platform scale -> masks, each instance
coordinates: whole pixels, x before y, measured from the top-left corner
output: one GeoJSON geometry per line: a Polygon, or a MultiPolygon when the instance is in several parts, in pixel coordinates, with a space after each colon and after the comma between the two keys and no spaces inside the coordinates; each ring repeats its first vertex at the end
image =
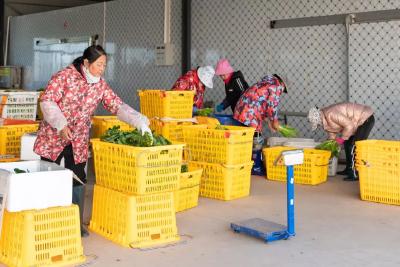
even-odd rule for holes
{"type": "Polygon", "coordinates": [[[231,229],[237,233],[241,233],[264,240],[265,242],[269,242],[278,240],[287,239],[295,235],[294,206],[294,165],[298,165],[303,164],[304,158],[304,154],[303,150],[288,150],[281,153],[279,157],[275,160],[274,165],[285,165],[287,170],[287,226],[257,218],[250,219],[237,223],[231,223],[231,229]]]}

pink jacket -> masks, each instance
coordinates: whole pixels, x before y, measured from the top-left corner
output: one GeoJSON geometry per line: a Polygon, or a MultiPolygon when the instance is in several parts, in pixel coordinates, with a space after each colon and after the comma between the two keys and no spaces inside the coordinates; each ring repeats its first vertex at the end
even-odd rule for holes
{"type": "Polygon", "coordinates": [[[358,127],[362,125],[372,114],[373,116],[373,110],[369,107],[364,105],[352,103],[342,103],[338,104],[335,104],[321,109],[322,116],[322,121],[323,129],[328,132],[330,139],[334,139],[338,133],[341,133],[344,140],[348,140],[356,131],[358,127]]]}

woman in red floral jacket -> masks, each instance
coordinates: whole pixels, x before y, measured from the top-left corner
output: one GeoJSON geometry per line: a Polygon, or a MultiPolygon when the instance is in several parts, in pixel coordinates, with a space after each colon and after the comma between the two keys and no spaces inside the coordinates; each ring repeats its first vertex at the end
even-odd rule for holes
{"type": "Polygon", "coordinates": [[[269,129],[274,132],[278,130],[279,125],[278,120],[278,106],[282,92],[287,92],[286,85],[278,75],[275,74],[266,76],[259,82],[248,88],[242,95],[236,105],[233,118],[238,121],[244,124],[244,125],[256,128],[256,132],[261,133],[262,131],[262,124],[263,120],[267,121],[269,129]]]}
{"type": "Polygon", "coordinates": [[[202,108],[205,90],[205,87],[213,88],[213,77],[215,72],[212,66],[208,66],[204,67],[200,67],[196,69],[191,70],[179,78],[175,83],[172,88],[172,90],[183,91],[195,91],[194,102],[194,109],[202,108]]]}
{"type": "MultiPolygon", "coordinates": [[[[84,51],[83,56],[74,60],[73,64],[53,75],[40,99],[40,105],[44,118],[40,125],[37,138],[34,147],[34,151],[41,156],[42,160],[50,161],[59,164],[64,157],[66,168],[71,170],[84,184],[78,183],[74,178],[73,197],[73,203],[78,204],[80,209],[81,223],[83,214],[84,185],[86,178],[85,168],[88,156],[89,131],[91,124],[91,119],[100,101],[107,110],[116,115],[120,119],[142,131],[152,133],[148,127],[149,123],[147,118],[124,103],[113,91],[102,77],[106,66],[106,53],[101,46],[91,46],[84,51]]],[[[81,226],[81,232],[84,237],[89,233],[81,226]]]]}

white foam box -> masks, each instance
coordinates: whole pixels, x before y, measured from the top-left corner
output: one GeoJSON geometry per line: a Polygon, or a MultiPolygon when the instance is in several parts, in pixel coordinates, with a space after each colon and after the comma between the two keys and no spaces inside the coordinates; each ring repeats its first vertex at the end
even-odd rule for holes
{"type": "Polygon", "coordinates": [[[72,172],[54,163],[47,162],[38,160],[39,161],[24,161],[4,163],[0,163],[0,185],[3,179],[8,179],[8,184],[6,208],[9,212],[16,212],[25,210],[42,209],[58,206],[70,206],[72,203],[72,182],[73,184],[72,172]],[[16,168],[26,171],[26,173],[15,173],[16,168]]]}
{"type": "Polygon", "coordinates": [[[24,134],[21,138],[21,142],[20,159],[23,160],[40,160],[40,156],[33,151],[34,144],[37,137],[37,134],[35,133],[26,133],[28,134],[24,134]]]}
{"type": "Polygon", "coordinates": [[[308,143],[313,143],[315,142],[314,139],[300,138],[294,138],[276,137],[269,137],[267,140],[267,146],[271,147],[278,146],[283,146],[285,142],[308,143]]]}
{"type": "MultiPolygon", "coordinates": [[[[33,151],[35,141],[37,137],[37,133],[26,133],[28,134],[24,134],[21,138],[21,142],[20,159],[23,160],[40,160],[40,156],[33,151]]],[[[64,167],[64,158],[60,161],[60,165],[64,167]]],[[[88,155],[89,159],[91,157],[91,153],[89,149],[88,155]]],[[[87,174],[87,163],[85,166],[85,171],[87,174]]]]}

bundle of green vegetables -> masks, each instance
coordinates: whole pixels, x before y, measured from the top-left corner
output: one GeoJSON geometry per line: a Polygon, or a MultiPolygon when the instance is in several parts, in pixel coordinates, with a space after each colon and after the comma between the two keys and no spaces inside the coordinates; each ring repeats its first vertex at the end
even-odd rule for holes
{"type": "Polygon", "coordinates": [[[278,131],[283,137],[292,138],[296,137],[298,134],[298,130],[288,125],[283,125],[285,126],[280,125],[278,129],[278,131]]]}
{"type": "Polygon", "coordinates": [[[182,165],[181,166],[181,173],[185,173],[189,171],[188,169],[188,165],[184,164],[182,165]]]}
{"type": "Polygon", "coordinates": [[[216,125],[215,129],[218,130],[230,130],[228,128],[222,125],[216,125]]]}
{"type": "Polygon", "coordinates": [[[316,146],[316,149],[325,150],[330,151],[331,153],[331,158],[334,157],[338,157],[340,152],[340,145],[334,140],[327,140],[322,143],[316,146]]]}
{"type": "Polygon", "coordinates": [[[120,126],[114,126],[108,129],[100,139],[105,142],[127,145],[142,147],[169,145],[172,143],[162,136],[154,134],[151,136],[148,132],[143,135],[136,129],[129,131],[124,131],[120,130],[120,126]]]}
{"type": "Polygon", "coordinates": [[[14,168],[14,172],[17,174],[22,173],[29,173],[29,170],[25,170],[27,171],[18,168],[14,168]]]}
{"type": "Polygon", "coordinates": [[[204,116],[208,117],[212,115],[214,110],[213,108],[205,108],[201,109],[197,109],[195,112],[195,115],[198,116],[204,116]]]}

